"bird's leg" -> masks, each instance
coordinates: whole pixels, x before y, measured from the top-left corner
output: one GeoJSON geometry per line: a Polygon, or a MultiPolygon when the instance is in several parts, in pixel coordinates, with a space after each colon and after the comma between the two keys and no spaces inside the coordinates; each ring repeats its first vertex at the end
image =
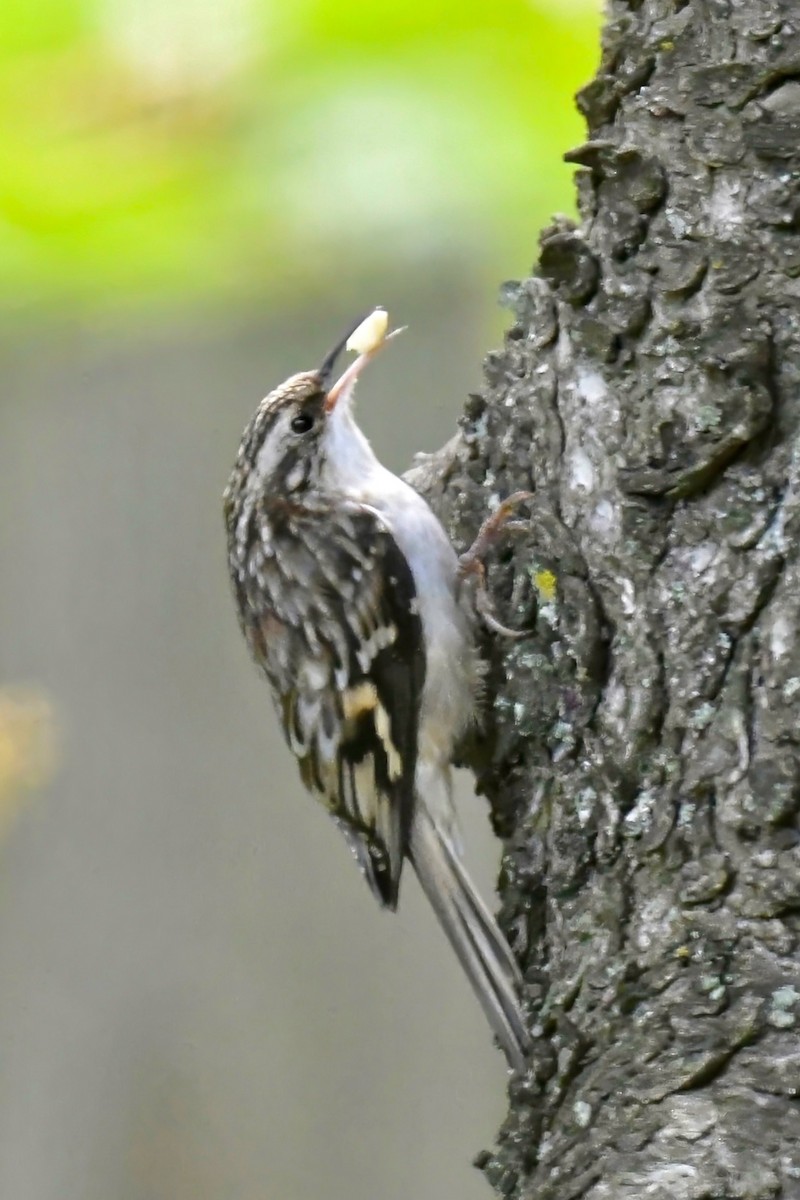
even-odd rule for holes
{"type": "Polygon", "coordinates": [[[512,494],[483,522],[471,546],[458,560],[457,582],[461,583],[469,576],[474,576],[476,580],[474,602],[476,610],[486,626],[496,634],[515,640],[527,637],[526,631],[513,630],[499,622],[494,613],[493,605],[486,584],[485,557],[503,532],[528,529],[527,523],[509,520],[510,515],[519,504],[533,498],[533,493],[520,491],[512,494]]]}

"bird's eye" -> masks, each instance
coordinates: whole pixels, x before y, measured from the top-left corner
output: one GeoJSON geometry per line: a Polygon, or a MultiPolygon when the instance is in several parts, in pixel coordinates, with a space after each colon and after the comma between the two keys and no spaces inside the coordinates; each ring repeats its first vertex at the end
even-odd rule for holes
{"type": "Polygon", "coordinates": [[[291,419],[290,426],[291,430],[297,434],[303,434],[309,432],[312,428],[314,424],[314,418],[310,413],[300,412],[291,419]]]}

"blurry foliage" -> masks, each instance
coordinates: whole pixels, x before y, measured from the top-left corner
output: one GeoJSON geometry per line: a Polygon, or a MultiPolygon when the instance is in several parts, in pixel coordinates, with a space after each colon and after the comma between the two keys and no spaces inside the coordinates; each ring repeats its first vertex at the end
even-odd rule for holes
{"type": "Polygon", "coordinates": [[[555,210],[573,210],[571,171],[560,162],[563,151],[583,138],[571,95],[591,74],[597,57],[599,6],[594,0],[458,0],[205,0],[2,0],[0,20],[0,301],[5,311],[68,304],[92,311],[260,294],[291,296],[370,266],[380,271],[410,261],[421,271],[453,259],[490,264],[494,279],[524,270],[532,256],[535,231],[555,210]]]}
{"type": "Polygon", "coordinates": [[[49,702],[40,691],[0,690],[0,840],[4,836],[26,793],[39,789],[49,782],[54,769],[56,756],[53,714],[49,702]]]}

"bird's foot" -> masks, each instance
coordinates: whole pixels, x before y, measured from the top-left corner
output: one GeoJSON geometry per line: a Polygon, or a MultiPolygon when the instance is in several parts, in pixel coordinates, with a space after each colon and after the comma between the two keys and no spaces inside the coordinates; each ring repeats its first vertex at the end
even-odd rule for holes
{"type": "Polygon", "coordinates": [[[461,583],[471,575],[476,580],[474,602],[476,611],[487,628],[496,634],[514,640],[518,640],[527,636],[527,631],[514,630],[501,623],[495,615],[493,603],[487,589],[485,558],[502,533],[528,530],[528,523],[508,520],[518,505],[533,498],[533,492],[518,491],[509,496],[482,524],[471,546],[458,560],[457,582],[461,583]]]}

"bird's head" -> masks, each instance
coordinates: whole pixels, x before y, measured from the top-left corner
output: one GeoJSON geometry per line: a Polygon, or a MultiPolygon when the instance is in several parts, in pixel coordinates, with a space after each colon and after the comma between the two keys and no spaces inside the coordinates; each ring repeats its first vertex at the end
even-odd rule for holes
{"type": "Polygon", "coordinates": [[[350,431],[366,445],[350,417],[351,401],[355,384],[365,366],[399,330],[376,339],[373,344],[366,346],[339,378],[332,382],[336,362],[355,333],[368,319],[361,317],[326,357],[319,368],[293,375],[263,399],[244,431],[238,457],[226,494],[227,510],[243,492],[254,488],[262,495],[291,498],[318,486],[331,454],[341,453],[342,435],[350,431]]]}

